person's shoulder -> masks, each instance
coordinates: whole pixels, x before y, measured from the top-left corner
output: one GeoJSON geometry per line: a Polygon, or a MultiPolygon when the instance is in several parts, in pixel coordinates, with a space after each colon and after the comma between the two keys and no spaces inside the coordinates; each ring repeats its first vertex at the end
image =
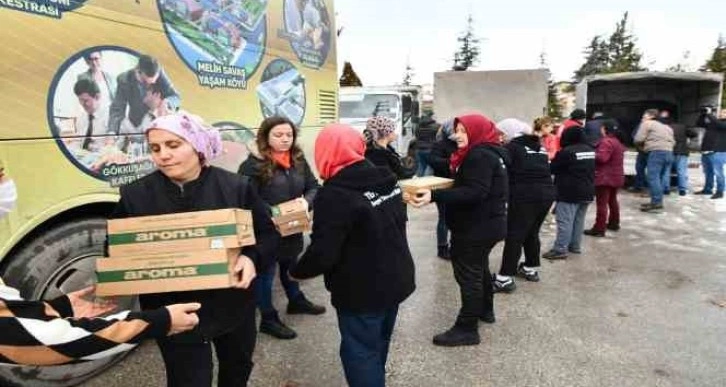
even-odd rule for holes
{"type": "Polygon", "coordinates": [[[251,154],[250,154],[246,160],[241,164],[239,168],[239,172],[243,175],[254,177],[260,175],[263,165],[264,161],[256,156],[251,154]]]}
{"type": "Polygon", "coordinates": [[[128,184],[124,185],[120,187],[120,192],[122,196],[130,195],[141,194],[148,191],[157,185],[161,184],[163,178],[161,172],[157,170],[147,175],[128,184]]]}
{"type": "Polygon", "coordinates": [[[236,185],[242,185],[247,181],[247,177],[241,175],[216,166],[210,166],[208,172],[209,176],[225,184],[236,185]]]}

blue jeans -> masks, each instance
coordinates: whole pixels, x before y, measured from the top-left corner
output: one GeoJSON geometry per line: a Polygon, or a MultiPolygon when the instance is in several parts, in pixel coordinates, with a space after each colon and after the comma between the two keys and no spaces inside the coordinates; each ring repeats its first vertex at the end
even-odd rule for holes
{"type": "Polygon", "coordinates": [[[688,179],[688,167],[689,157],[686,155],[677,155],[673,158],[675,159],[674,164],[677,170],[678,188],[679,192],[687,192],[689,188],[688,179]]]}
{"type": "Polygon", "coordinates": [[[380,312],[372,313],[356,313],[337,309],[338,322],[341,338],[340,355],[348,385],[352,387],[385,387],[385,369],[390,343],[398,312],[398,306],[380,312]]]}
{"type": "Polygon", "coordinates": [[[555,209],[557,228],[557,236],[552,250],[563,254],[568,252],[579,253],[581,250],[581,242],[584,229],[585,216],[590,202],[578,203],[557,202],[555,209]]]}
{"type": "Polygon", "coordinates": [[[421,177],[433,174],[432,168],[428,165],[428,159],[431,152],[432,151],[428,150],[422,151],[420,150],[416,152],[416,159],[417,165],[416,176],[421,177]]]}
{"type": "Polygon", "coordinates": [[[725,185],[724,166],[726,163],[726,152],[711,152],[713,153],[704,154],[702,157],[703,166],[706,177],[706,182],[704,188],[704,192],[711,192],[713,188],[714,178],[716,182],[716,193],[724,193],[725,185]]]}
{"type": "MultiPolygon", "coordinates": [[[[276,269],[276,265],[272,264],[266,271],[258,274],[254,282],[255,298],[257,305],[263,315],[275,311],[272,299],[272,290],[276,269]]],[[[294,300],[302,294],[298,282],[292,280],[289,276],[288,272],[295,259],[280,259],[278,263],[280,270],[280,281],[289,301],[294,300]]]]}
{"type": "Polygon", "coordinates": [[[638,190],[643,189],[647,187],[646,172],[648,156],[648,153],[642,152],[638,152],[635,165],[636,173],[633,188],[638,190]]]}
{"type": "Polygon", "coordinates": [[[437,246],[449,246],[449,230],[446,224],[445,218],[446,211],[444,203],[435,202],[438,210],[437,233],[437,246]]]}
{"type": "Polygon", "coordinates": [[[658,205],[662,204],[665,187],[663,186],[664,179],[670,175],[671,168],[673,164],[673,155],[672,151],[663,151],[658,150],[649,152],[647,167],[647,173],[651,200],[651,204],[658,205]]]}

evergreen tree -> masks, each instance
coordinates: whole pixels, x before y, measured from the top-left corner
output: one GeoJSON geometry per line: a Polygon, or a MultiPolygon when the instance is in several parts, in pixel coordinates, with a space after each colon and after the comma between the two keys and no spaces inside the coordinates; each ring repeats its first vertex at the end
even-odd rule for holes
{"type": "Polygon", "coordinates": [[[687,72],[691,71],[690,67],[688,63],[690,56],[690,51],[685,51],[682,57],[680,62],[667,68],[666,69],[667,72],[687,72]]]}
{"type": "Polygon", "coordinates": [[[636,38],[628,31],[627,24],[629,15],[626,11],[622,19],[617,23],[616,28],[612,35],[610,36],[608,44],[609,62],[608,73],[645,71],[646,69],[641,65],[642,55],[636,47],[636,38]]]}
{"type": "Polygon", "coordinates": [[[540,55],[540,68],[548,70],[548,90],[547,111],[547,115],[554,118],[558,119],[562,117],[562,107],[559,100],[559,94],[557,91],[556,86],[552,78],[552,74],[549,69],[546,52],[542,51],[540,55]]]}
{"type": "Polygon", "coordinates": [[[458,50],[454,53],[454,64],[451,70],[460,71],[465,71],[479,63],[480,49],[479,45],[480,41],[474,34],[473,18],[470,13],[467,20],[467,28],[457,39],[460,45],[458,50]]]}
{"type": "Polygon", "coordinates": [[[579,83],[584,77],[591,75],[603,73],[607,72],[610,60],[609,58],[608,45],[601,37],[595,36],[591,41],[590,45],[586,48],[583,54],[585,55],[585,63],[575,72],[574,83],[579,83]]]}
{"type": "Polygon", "coordinates": [[[409,61],[408,60],[405,69],[404,77],[402,83],[402,85],[409,86],[411,85],[413,80],[413,76],[415,75],[414,70],[409,61]]]}
{"type": "Polygon", "coordinates": [[[340,78],[339,83],[340,86],[357,86],[359,87],[363,85],[360,79],[353,69],[351,63],[346,61],[344,64],[343,72],[340,78]]]}
{"type": "MultiPolygon", "coordinates": [[[[716,73],[722,73],[726,75],[726,40],[723,36],[719,36],[718,43],[716,47],[713,52],[711,57],[701,69],[701,71],[711,72],[716,73]]],[[[726,107],[726,85],[725,83],[722,101],[722,106],[726,107]]]]}

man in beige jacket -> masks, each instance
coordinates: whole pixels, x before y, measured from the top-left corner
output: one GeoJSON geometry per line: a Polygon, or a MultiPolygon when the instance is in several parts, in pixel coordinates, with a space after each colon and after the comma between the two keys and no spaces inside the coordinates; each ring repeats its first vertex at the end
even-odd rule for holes
{"type": "Polygon", "coordinates": [[[651,199],[650,203],[643,204],[640,211],[647,212],[661,212],[663,209],[663,199],[665,187],[663,183],[665,179],[669,179],[674,158],[673,153],[675,142],[673,131],[669,126],[657,121],[659,111],[656,109],[649,109],[643,115],[643,119],[640,127],[634,140],[635,144],[641,146],[644,151],[648,153],[647,170],[647,176],[651,199]]]}

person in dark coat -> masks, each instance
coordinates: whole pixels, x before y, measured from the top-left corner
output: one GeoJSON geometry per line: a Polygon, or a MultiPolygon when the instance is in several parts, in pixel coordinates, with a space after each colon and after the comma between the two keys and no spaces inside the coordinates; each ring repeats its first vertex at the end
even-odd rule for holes
{"type": "Polygon", "coordinates": [[[595,194],[594,176],[595,172],[595,150],[585,140],[583,127],[573,127],[564,131],[561,140],[561,149],[551,163],[551,171],[555,177],[555,183],[557,194],[555,211],[557,226],[557,236],[552,249],[542,256],[546,259],[566,259],[568,253],[581,254],[581,241],[584,229],[585,216],[589,205],[592,201],[595,194]]]}
{"type": "Polygon", "coordinates": [[[705,176],[705,184],[702,190],[696,193],[699,195],[711,195],[714,185],[714,179],[716,182],[716,190],[711,199],[718,199],[723,198],[724,190],[726,186],[724,175],[724,166],[726,163],[726,108],[720,110],[718,119],[709,111],[701,115],[698,120],[697,126],[702,127],[706,129],[702,143],[702,163],[705,176]]]}
{"type": "Polygon", "coordinates": [[[340,354],[348,386],[385,386],[385,367],[399,306],[415,289],[414,263],[409,249],[406,232],[406,215],[401,189],[397,184],[396,177],[386,168],[375,166],[364,158],[365,145],[362,137],[353,127],[333,123],[320,131],[315,144],[315,163],[324,183],[313,203],[315,217],[310,245],[290,273],[294,278],[307,279],[323,274],[325,284],[337,313],[341,339],[340,354]]]}
{"type": "Polygon", "coordinates": [[[596,160],[595,179],[597,214],[595,224],[591,229],[584,231],[585,236],[604,237],[606,230],[618,231],[620,227],[620,214],[618,198],[618,191],[624,184],[624,155],[626,148],[619,138],[618,128],[604,120],[601,129],[601,139],[596,148],[596,160]]]}
{"type": "Polygon", "coordinates": [[[146,132],[152,158],[158,170],[120,189],[121,198],[111,218],[134,217],[196,211],[238,208],[251,210],[257,245],[243,247],[234,268],[238,281],[233,288],[140,295],[141,310],[156,309],[168,304],[185,303],[200,303],[203,307],[198,311],[199,325],[189,332],[157,340],[166,369],[167,385],[171,387],[209,387],[213,380],[212,343],[215,348],[218,361],[218,386],[245,386],[252,370],[252,356],[256,342],[255,305],[252,291],[248,290],[256,274],[257,268],[266,268],[269,264],[266,260],[273,256],[279,239],[265,204],[256,193],[253,187],[240,176],[207,164],[222,151],[221,137],[216,130],[205,126],[199,117],[181,112],[157,118],[146,132]]]}
{"type": "MultiPolygon", "coordinates": [[[[678,188],[679,196],[686,196],[689,190],[688,175],[688,167],[690,151],[688,145],[688,140],[699,136],[696,130],[685,125],[677,122],[672,118],[666,109],[661,112],[661,122],[671,127],[673,131],[675,141],[675,145],[673,150],[674,160],[673,164],[677,174],[678,188]]],[[[668,174],[664,183],[665,190],[670,190],[670,174],[668,174]]]]}
{"type": "MultiPolygon", "coordinates": [[[[431,166],[436,177],[451,178],[452,176],[450,168],[450,156],[457,150],[457,146],[456,142],[453,138],[453,119],[444,122],[441,126],[437,135],[437,140],[432,147],[431,151],[428,158],[428,164],[431,166]]],[[[437,253],[438,257],[446,260],[450,259],[450,253],[449,230],[446,224],[445,218],[446,208],[443,203],[437,201],[436,206],[438,211],[437,230],[437,253]]]]}
{"type": "MultiPolygon", "coordinates": [[[[307,208],[314,201],[319,185],[298,144],[298,130],[290,120],[282,117],[269,117],[262,122],[257,133],[257,153],[250,156],[239,168],[239,173],[250,178],[253,186],[261,198],[270,208],[284,202],[297,200],[307,208]]],[[[297,333],[281,321],[272,301],[272,291],[276,268],[278,265],[280,281],[288,299],[287,313],[319,315],[325,313],[325,308],[309,301],[300,289],[299,283],[290,279],[287,273],[303,249],[303,234],[296,234],[282,238],[273,259],[278,263],[259,273],[255,285],[256,302],[261,314],[260,331],[280,339],[294,339],[297,333]]]]}
{"type": "Polygon", "coordinates": [[[492,282],[495,292],[512,292],[517,288],[513,277],[518,274],[528,281],[539,282],[540,250],[541,246],[539,232],[550,210],[555,197],[555,189],[551,175],[547,151],[541,143],[542,130],[535,133],[528,124],[516,119],[507,119],[498,123],[497,127],[505,133],[508,141],[505,146],[511,158],[511,163],[507,169],[509,181],[509,201],[507,215],[507,232],[500,271],[494,277],[492,282]],[[525,261],[520,264],[520,258],[524,249],[525,261]]]}
{"type": "Polygon", "coordinates": [[[431,174],[432,169],[428,162],[431,151],[434,144],[437,140],[437,135],[439,128],[438,123],[430,117],[424,117],[421,121],[418,128],[415,133],[415,152],[417,168],[416,172],[416,176],[421,177],[431,174]]]}
{"type": "Polygon", "coordinates": [[[452,233],[452,243],[451,252],[454,275],[461,291],[462,303],[455,325],[444,333],[434,336],[434,345],[449,346],[476,345],[480,343],[478,328],[479,319],[490,324],[495,322],[491,276],[488,265],[490,253],[494,246],[506,236],[508,186],[507,167],[509,163],[509,155],[501,145],[501,135],[495,124],[484,116],[475,114],[458,117],[454,120],[455,133],[458,149],[451,157],[450,166],[455,182],[452,188],[432,191],[424,189],[419,191],[414,199],[414,205],[419,207],[432,202],[441,202],[446,204],[446,221],[452,233]]]}
{"type": "Polygon", "coordinates": [[[387,168],[399,179],[407,179],[415,176],[415,165],[413,168],[405,166],[401,159],[395,150],[390,144],[396,140],[395,125],[394,121],[386,117],[380,116],[369,118],[366,125],[366,129],[373,137],[373,141],[368,142],[367,148],[364,157],[375,165],[387,168]]]}

